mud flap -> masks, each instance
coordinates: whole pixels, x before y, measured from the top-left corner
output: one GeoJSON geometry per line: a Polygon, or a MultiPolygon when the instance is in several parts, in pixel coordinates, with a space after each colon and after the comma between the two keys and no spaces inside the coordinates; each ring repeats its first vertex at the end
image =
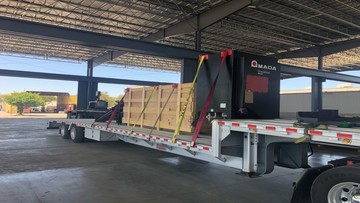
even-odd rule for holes
{"type": "Polygon", "coordinates": [[[300,176],[298,181],[293,185],[293,193],[291,201],[291,203],[312,203],[310,193],[312,184],[318,175],[327,170],[332,168],[334,167],[330,165],[326,165],[324,166],[317,167],[306,169],[305,169],[301,176],[300,176]]]}

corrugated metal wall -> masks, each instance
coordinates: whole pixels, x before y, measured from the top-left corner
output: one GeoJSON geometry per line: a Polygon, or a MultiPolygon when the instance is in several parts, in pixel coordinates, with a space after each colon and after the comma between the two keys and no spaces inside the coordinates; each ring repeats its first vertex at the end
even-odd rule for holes
{"type": "MultiPolygon", "coordinates": [[[[360,91],[355,91],[351,92],[323,92],[323,109],[338,109],[340,114],[345,115],[356,115],[360,116],[360,91]]],[[[280,101],[280,114],[282,118],[295,118],[295,113],[298,111],[311,111],[311,93],[293,93],[291,94],[281,94],[280,101]]]]}

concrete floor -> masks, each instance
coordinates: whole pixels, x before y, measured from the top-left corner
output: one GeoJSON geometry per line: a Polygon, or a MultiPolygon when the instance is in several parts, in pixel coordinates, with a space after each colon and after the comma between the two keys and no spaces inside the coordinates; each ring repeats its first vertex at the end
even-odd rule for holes
{"type": "MultiPolygon", "coordinates": [[[[290,201],[292,190],[292,184],[303,170],[299,169],[295,170],[277,167],[272,174],[250,179],[236,174],[238,171],[234,169],[178,156],[121,142],[110,142],[106,143],[90,142],[76,144],[69,140],[62,139],[58,134],[57,130],[46,130],[46,119],[0,119],[0,202],[132,202],[248,202],[286,203],[290,201]]],[[[330,160],[357,153],[353,150],[337,150],[322,147],[310,160],[310,164],[319,165],[330,160]],[[328,153],[329,149],[336,152],[328,153]]]]}

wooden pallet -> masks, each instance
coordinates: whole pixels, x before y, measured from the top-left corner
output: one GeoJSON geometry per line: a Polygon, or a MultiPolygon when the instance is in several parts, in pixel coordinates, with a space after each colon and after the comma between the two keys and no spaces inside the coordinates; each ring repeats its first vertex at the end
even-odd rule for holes
{"type": "MultiPolygon", "coordinates": [[[[164,109],[154,129],[158,130],[173,131],[178,123],[179,115],[185,104],[191,88],[192,83],[179,84],[172,94],[173,85],[165,85],[157,86],[158,88],[151,98],[144,112],[141,116],[140,115],[150,96],[155,87],[142,87],[130,88],[128,93],[124,99],[125,104],[124,107],[124,115],[123,122],[129,126],[135,125],[144,128],[152,128],[154,125],[156,120],[164,107],[164,109]],[[171,93],[170,99],[166,105],[166,101],[171,93]],[[140,116],[138,123],[137,121],[140,116]]],[[[182,125],[180,129],[183,132],[193,132],[192,123],[194,118],[195,104],[195,89],[191,95],[182,125]]]]}

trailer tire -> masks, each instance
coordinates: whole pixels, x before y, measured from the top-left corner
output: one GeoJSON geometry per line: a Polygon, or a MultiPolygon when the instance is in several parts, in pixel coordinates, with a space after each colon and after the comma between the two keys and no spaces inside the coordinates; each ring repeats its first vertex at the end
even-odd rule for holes
{"type": "Polygon", "coordinates": [[[77,125],[71,125],[70,130],[70,138],[74,141],[72,142],[79,143],[83,142],[85,138],[84,137],[84,128],[76,126],[77,125]]]}
{"type": "Polygon", "coordinates": [[[60,125],[59,130],[60,135],[65,139],[69,139],[70,137],[70,131],[67,129],[69,129],[69,125],[67,125],[63,123],[63,124],[60,125]]]}
{"type": "Polygon", "coordinates": [[[359,190],[360,186],[360,168],[353,166],[343,166],[327,170],[319,175],[315,180],[312,185],[311,192],[311,198],[313,203],[330,203],[353,202],[357,202],[360,198],[360,194],[359,190]]]}

